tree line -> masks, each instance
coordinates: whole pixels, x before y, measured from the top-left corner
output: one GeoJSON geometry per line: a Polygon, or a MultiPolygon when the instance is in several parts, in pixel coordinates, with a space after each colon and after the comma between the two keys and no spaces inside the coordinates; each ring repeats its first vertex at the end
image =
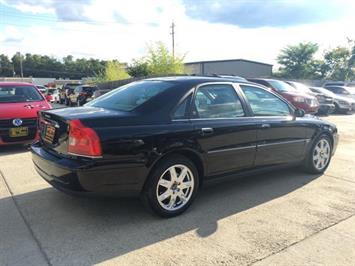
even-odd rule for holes
{"type": "MultiPolygon", "coordinates": [[[[146,55],[141,58],[135,59],[129,64],[123,63],[116,60],[106,60],[80,58],[76,59],[70,55],[60,59],[44,55],[30,54],[28,53],[24,55],[17,53],[10,58],[4,54],[0,54],[0,76],[10,77],[14,76],[21,77],[21,63],[24,77],[40,77],[61,78],[80,79],[83,77],[93,77],[99,82],[125,79],[131,77],[144,77],[152,75],[180,74],[184,73],[183,56],[173,56],[165,45],[160,42],[148,46],[146,55]]],[[[348,46],[340,46],[333,49],[323,51],[321,59],[317,59],[316,55],[319,51],[319,45],[316,43],[306,42],[288,46],[281,50],[276,60],[280,66],[279,70],[273,74],[277,77],[295,79],[308,79],[351,80],[355,79],[355,40],[348,40],[348,46]]]]}
{"type": "Polygon", "coordinates": [[[273,75],[284,78],[301,79],[310,79],[333,80],[343,81],[348,80],[355,80],[355,40],[348,40],[348,46],[339,46],[333,49],[323,51],[320,59],[316,59],[316,55],[319,51],[319,46],[317,43],[307,42],[288,46],[282,49],[277,59],[277,61],[280,66],[280,70],[273,75]]]}
{"type": "Polygon", "coordinates": [[[21,63],[22,65],[22,73],[23,77],[38,77],[61,78],[80,79],[83,77],[92,77],[99,81],[107,81],[123,79],[131,77],[142,77],[151,75],[168,74],[178,74],[184,72],[183,56],[172,56],[167,47],[162,42],[158,42],[149,46],[145,56],[141,58],[133,60],[131,64],[124,63],[117,60],[105,60],[80,58],[76,59],[71,55],[59,59],[45,55],[40,55],[27,53],[23,55],[18,52],[10,58],[4,54],[0,54],[0,76],[7,77],[21,77],[21,63]]]}
{"type": "Polygon", "coordinates": [[[28,53],[24,55],[17,53],[10,58],[2,53],[0,56],[0,76],[10,77],[14,76],[19,78],[21,75],[21,62],[22,64],[23,77],[38,77],[61,78],[80,79],[83,77],[90,77],[95,76],[100,72],[104,71],[107,61],[95,59],[87,59],[83,58],[75,59],[70,54],[60,60],[56,58],[43,55],[32,54],[28,53]]]}

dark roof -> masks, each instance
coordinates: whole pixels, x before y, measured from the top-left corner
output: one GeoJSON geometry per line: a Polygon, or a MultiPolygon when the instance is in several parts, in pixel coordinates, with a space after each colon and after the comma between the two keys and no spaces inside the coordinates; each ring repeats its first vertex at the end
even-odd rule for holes
{"type": "Polygon", "coordinates": [[[219,60],[203,61],[189,62],[185,63],[186,65],[193,64],[209,63],[213,63],[226,62],[239,61],[251,63],[265,65],[270,66],[274,66],[271,64],[269,64],[255,61],[242,59],[228,59],[226,60],[219,60]]]}
{"type": "Polygon", "coordinates": [[[202,83],[211,82],[227,82],[242,83],[251,84],[251,82],[247,81],[238,80],[234,78],[215,77],[203,76],[171,76],[167,77],[160,77],[145,79],[146,80],[153,80],[166,81],[177,82],[181,84],[185,84],[190,86],[194,86],[202,83]]]}

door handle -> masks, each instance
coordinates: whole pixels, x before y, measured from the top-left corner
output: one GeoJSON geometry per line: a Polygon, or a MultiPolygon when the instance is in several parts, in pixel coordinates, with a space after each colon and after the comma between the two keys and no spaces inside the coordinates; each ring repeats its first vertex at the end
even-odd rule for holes
{"type": "Polygon", "coordinates": [[[204,136],[213,134],[214,131],[213,128],[201,128],[201,135],[204,136]]]}
{"type": "Polygon", "coordinates": [[[260,127],[263,128],[269,128],[272,126],[270,124],[264,123],[263,124],[262,123],[260,127]]]}

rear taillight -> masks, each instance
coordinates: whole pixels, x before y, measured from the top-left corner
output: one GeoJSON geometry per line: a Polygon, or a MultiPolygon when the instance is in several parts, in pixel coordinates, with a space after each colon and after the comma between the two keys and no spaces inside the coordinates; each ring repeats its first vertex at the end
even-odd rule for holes
{"type": "Polygon", "coordinates": [[[94,130],[90,128],[84,126],[80,120],[71,120],[69,124],[69,130],[68,153],[81,156],[92,157],[101,157],[102,155],[100,140],[98,136],[94,130]]]}

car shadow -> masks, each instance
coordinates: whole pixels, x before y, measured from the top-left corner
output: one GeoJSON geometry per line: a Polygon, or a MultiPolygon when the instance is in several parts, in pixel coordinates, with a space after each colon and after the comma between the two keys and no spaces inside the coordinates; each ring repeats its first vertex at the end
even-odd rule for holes
{"type": "Polygon", "coordinates": [[[218,221],[226,217],[237,214],[292,192],[307,184],[318,177],[314,175],[307,175],[294,170],[283,170],[279,172],[242,178],[208,186],[202,189],[194,203],[187,212],[180,216],[169,219],[163,219],[146,212],[140,201],[136,199],[98,199],[78,198],[66,195],[52,188],[47,188],[36,191],[14,196],[28,223],[53,264],[96,264],[125,254],[134,251],[161,241],[166,240],[193,230],[198,237],[205,238],[215,233],[218,229],[218,221]]]}
{"type": "Polygon", "coordinates": [[[29,149],[29,145],[24,145],[18,144],[20,145],[12,145],[4,146],[0,146],[0,157],[3,156],[15,154],[27,152],[29,149]]]}

